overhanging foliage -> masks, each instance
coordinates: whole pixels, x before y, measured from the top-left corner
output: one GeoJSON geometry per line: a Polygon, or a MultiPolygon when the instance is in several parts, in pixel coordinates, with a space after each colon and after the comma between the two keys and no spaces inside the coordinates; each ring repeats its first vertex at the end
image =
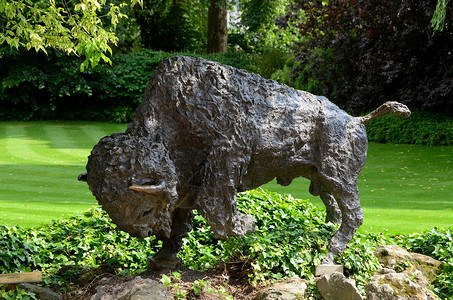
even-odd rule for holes
{"type": "MultiPolygon", "coordinates": [[[[106,0],[82,0],[74,4],[65,0],[42,1],[22,0],[2,0],[0,4],[0,45],[5,43],[17,49],[24,48],[28,50],[32,49],[46,53],[51,48],[60,50],[68,54],[74,54],[86,57],[81,66],[82,71],[90,66],[94,67],[101,61],[112,63],[107,55],[112,53],[111,44],[115,44],[119,40],[113,31],[121,18],[128,17],[120,11],[126,3],[115,4],[106,0]]],[[[131,0],[130,5],[138,4],[141,0],[131,0]]]]}

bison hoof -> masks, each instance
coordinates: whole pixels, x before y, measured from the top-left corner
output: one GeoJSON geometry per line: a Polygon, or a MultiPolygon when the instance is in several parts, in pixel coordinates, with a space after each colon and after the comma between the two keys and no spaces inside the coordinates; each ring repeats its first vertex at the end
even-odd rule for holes
{"type": "Polygon", "coordinates": [[[231,232],[228,234],[231,236],[242,236],[246,234],[253,233],[255,232],[255,220],[253,216],[249,214],[245,215],[241,213],[240,212],[234,219],[233,227],[231,232]]]}
{"type": "Polygon", "coordinates": [[[247,234],[255,232],[255,220],[253,216],[249,215],[245,215],[241,213],[239,213],[232,218],[231,222],[225,223],[211,223],[211,229],[213,232],[216,239],[228,239],[234,236],[241,237],[247,234]]]}
{"type": "Polygon", "coordinates": [[[255,232],[256,228],[255,224],[255,220],[253,216],[249,214],[248,214],[243,217],[244,222],[244,229],[246,234],[253,233],[255,232]]]}
{"type": "Polygon", "coordinates": [[[178,257],[174,256],[170,256],[168,257],[149,257],[147,261],[147,266],[148,270],[152,270],[169,269],[175,269],[179,268],[181,264],[181,260],[178,257]]]}

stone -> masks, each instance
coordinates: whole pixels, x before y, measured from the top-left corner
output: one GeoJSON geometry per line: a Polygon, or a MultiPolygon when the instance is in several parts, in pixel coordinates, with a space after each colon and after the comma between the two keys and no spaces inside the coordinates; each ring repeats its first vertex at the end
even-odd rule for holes
{"type": "Polygon", "coordinates": [[[49,288],[44,287],[40,287],[29,283],[22,283],[24,284],[19,284],[18,286],[28,292],[34,293],[37,299],[44,300],[62,300],[63,298],[62,296],[49,288]]]}
{"type": "Polygon", "coordinates": [[[379,247],[375,251],[375,255],[383,267],[398,270],[406,273],[410,276],[415,274],[416,272],[420,272],[431,282],[435,280],[437,276],[442,272],[443,266],[442,262],[428,256],[416,253],[411,253],[403,248],[396,245],[386,245],[379,247]]]}
{"type": "Polygon", "coordinates": [[[297,277],[293,277],[293,278],[275,283],[268,287],[258,292],[254,299],[255,300],[297,300],[304,299],[305,292],[307,288],[306,281],[297,277]]]}
{"type": "Polygon", "coordinates": [[[330,264],[328,265],[320,265],[316,266],[315,272],[315,276],[328,275],[329,275],[335,272],[343,273],[343,266],[341,265],[336,264],[330,265],[330,264]]]}
{"type": "Polygon", "coordinates": [[[428,289],[428,282],[424,276],[411,279],[408,274],[385,271],[380,270],[374,278],[368,282],[365,287],[367,300],[434,300],[438,298],[428,289]]]}
{"type": "Polygon", "coordinates": [[[329,275],[322,275],[316,282],[317,287],[319,292],[324,300],[362,300],[363,298],[359,292],[355,284],[354,280],[346,278],[342,273],[336,272],[329,275]]]}
{"type": "Polygon", "coordinates": [[[237,207],[237,193],[256,188],[276,178],[279,185],[288,186],[294,179],[302,176],[310,180],[310,193],[321,198],[327,207],[327,221],[339,221],[340,214],[342,225],[330,240],[324,264],[333,264],[335,256],[341,253],[362,223],[364,215],[361,209],[357,181],[360,172],[366,161],[368,140],[364,124],[386,113],[408,118],[411,110],[397,102],[386,102],[367,116],[353,117],[325,98],[291,88],[255,74],[200,58],[179,56],[163,60],[155,71],[144,93],[143,99],[126,131],[102,138],[92,150],[86,167],[87,172],[79,176],[79,180],[86,181],[91,191],[119,229],[141,239],[153,235],[164,243],[161,249],[148,263],[151,268],[171,268],[178,264],[176,257],[182,245],[182,240],[192,228],[193,209],[197,209],[208,222],[216,238],[225,239],[254,232],[255,222],[253,216],[244,214],[237,207]]]}
{"type": "Polygon", "coordinates": [[[101,285],[96,287],[96,293],[91,298],[91,300],[174,300],[173,296],[170,295],[164,285],[152,279],[144,279],[138,276],[131,280],[114,286],[109,285],[108,279],[101,280],[101,285]]]}
{"type": "Polygon", "coordinates": [[[398,265],[404,261],[410,261],[411,257],[410,253],[406,250],[396,245],[385,245],[378,247],[375,251],[375,255],[383,266],[390,269],[395,269],[398,265]]]}

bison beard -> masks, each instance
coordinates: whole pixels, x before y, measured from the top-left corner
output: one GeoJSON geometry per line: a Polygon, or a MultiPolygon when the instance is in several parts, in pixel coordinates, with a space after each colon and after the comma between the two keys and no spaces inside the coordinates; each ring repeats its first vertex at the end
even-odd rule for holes
{"type": "Polygon", "coordinates": [[[154,235],[164,243],[158,255],[149,259],[149,268],[176,267],[179,261],[176,255],[192,225],[192,210],[197,209],[208,221],[217,239],[239,236],[255,231],[254,217],[242,214],[237,208],[236,193],[255,188],[276,178],[280,185],[289,185],[293,179],[302,176],[311,180],[310,192],[321,197],[327,208],[326,220],[342,224],[330,241],[324,263],[333,263],[335,256],[342,252],[363,221],[363,213],[360,205],[357,178],[366,160],[367,140],[364,123],[388,112],[405,117],[411,113],[405,106],[396,102],[388,102],[366,117],[351,117],[325,98],[299,91],[244,71],[199,58],[175,57],[163,61],[153,75],[144,95],[143,99],[125,133],[117,133],[101,139],[88,157],[87,170],[79,179],[86,180],[92,192],[120,229],[138,237],[154,235]]]}

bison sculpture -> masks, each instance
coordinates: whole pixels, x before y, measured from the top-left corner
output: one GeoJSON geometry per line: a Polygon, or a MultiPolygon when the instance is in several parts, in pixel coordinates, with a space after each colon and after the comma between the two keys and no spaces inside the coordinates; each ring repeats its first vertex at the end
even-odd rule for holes
{"type": "Polygon", "coordinates": [[[79,180],[87,181],[91,191],[119,229],[141,238],[153,235],[164,243],[161,249],[154,257],[148,259],[148,268],[177,267],[179,260],[176,255],[181,248],[182,240],[192,228],[193,209],[197,209],[208,221],[216,238],[224,239],[253,232],[255,228],[254,217],[242,214],[237,208],[236,193],[256,188],[276,178],[279,184],[286,186],[295,178],[302,176],[310,180],[310,193],[321,198],[327,207],[327,220],[341,223],[340,228],[329,241],[328,254],[323,263],[333,263],[336,255],[342,253],[364,219],[360,204],[357,180],[367,156],[367,137],[364,123],[388,112],[403,117],[410,116],[409,108],[397,102],[388,102],[365,117],[352,117],[325,98],[294,89],[251,73],[204,59],[180,56],[164,60],[154,73],[145,91],[143,99],[126,131],[102,138],[92,151],[86,167],[87,172],[79,176],[79,180]]]}

